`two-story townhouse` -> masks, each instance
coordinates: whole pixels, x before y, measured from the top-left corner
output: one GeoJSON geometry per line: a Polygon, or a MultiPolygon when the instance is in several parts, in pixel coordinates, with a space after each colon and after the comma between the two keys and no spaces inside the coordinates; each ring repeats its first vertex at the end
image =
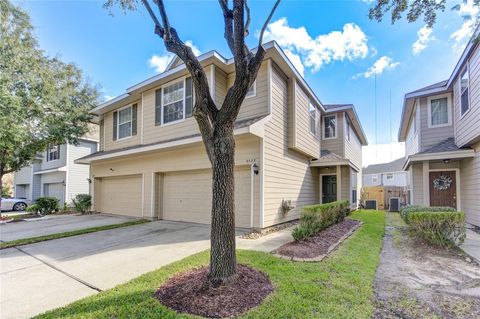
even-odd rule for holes
{"type": "Polygon", "coordinates": [[[47,150],[38,155],[37,159],[33,164],[22,169],[14,173],[14,193],[16,197],[22,198],[26,198],[33,201],[42,196],[49,196],[56,197],[61,205],[65,203],[70,204],[72,199],[78,194],[89,194],[90,190],[90,175],[88,166],[75,163],[76,159],[86,156],[98,150],[99,128],[97,124],[90,124],[90,132],[79,138],[77,145],[67,143],[54,145],[50,145],[47,150]]]}
{"type": "MultiPolygon", "coordinates": [[[[193,98],[192,81],[183,63],[176,57],[164,72],[127,89],[127,93],[98,106],[92,112],[100,116],[100,151],[75,161],[79,163],[89,164],[93,188],[95,210],[105,213],[130,215],[148,218],[209,224],[211,207],[211,167],[204,149],[197,123],[192,116],[193,98]]],[[[265,45],[267,53],[256,80],[252,86],[240,110],[234,132],[236,144],[235,163],[235,180],[236,226],[243,228],[264,228],[298,218],[301,206],[320,202],[320,171],[326,167],[318,168],[314,162],[322,157],[322,115],[331,114],[336,115],[329,123],[328,135],[340,142],[344,137],[342,121],[348,118],[351,140],[358,144],[367,143],[353,106],[328,111],[274,41],[265,45]]],[[[207,75],[212,96],[220,106],[235,77],[233,59],[226,59],[216,52],[212,51],[198,57],[207,75]]],[[[328,165],[332,172],[350,163],[344,156],[349,156],[342,145],[337,161],[328,165]]],[[[351,199],[350,169],[345,169],[346,178],[338,199],[351,199]]],[[[354,157],[360,160],[355,169],[361,171],[361,150],[356,146],[354,157]]]]}
{"type": "Polygon", "coordinates": [[[472,224],[480,226],[480,90],[480,49],[475,35],[468,44],[449,79],[412,92],[405,95],[402,117],[399,133],[399,141],[406,141],[406,161],[404,168],[408,173],[408,187],[410,191],[411,204],[434,206],[449,206],[465,212],[467,221],[472,224]]]}
{"type": "Polygon", "coordinates": [[[407,187],[407,172],[404,171],[403,168],[405,162],[405,158],[401,158],[395,160],[391,162],[378,164],[369,165],[362,170],[363,176],[363,180],[362,187],[381,186],[388,186],[407,187]]]}

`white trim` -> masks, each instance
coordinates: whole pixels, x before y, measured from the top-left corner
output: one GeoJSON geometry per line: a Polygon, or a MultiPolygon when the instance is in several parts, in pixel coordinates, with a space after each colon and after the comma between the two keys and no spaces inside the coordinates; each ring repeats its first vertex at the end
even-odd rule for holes
{"type": "Polygon", "coordinates": [[[154,208],[156,206],[154,205],[155,199],[155,185],[156,173],[154,172],[152,172],[151,177],[151,196],[150,215],[153,220],[155,216],[154,208]]]}
{"type": "Polygon", "coordinates": [[[267,102],[268,114],[271,114],[272,105],[272,92],[273,78],[272,61],[273,60],[269,59],[267,61],[267,70],[268,84],[267,91],[268,93],[267,98],[267,102]]]}
{"type": "MultiPolygon", "coordinates": [[[[160,126],[161,127],[170,125],[185,121],[186,120],[185,115],[185,111],[186,105],[185,101],[186,87],[186,83],[185,78],[186,80],[187,76],[184,76],[171,81],[170,81],[166,83],[156,90],[155,91],[155,92],[160,89],[161,91],[161,101],[160,108],[161,113],[160,116],[160,123],[155,123],[156,126],[160,126]],[[163,102],[164,92],[164,87],[166,87],[182,82],[183,84],[183,96],[182,100],[183,108],[183,118],[178,120],[173,121],[166,123],[164,123],[164,106],[163,102]]],[[[180,100],[177,101],[169,104],[173,104],[179,102],[180,100]]],[[[156,109],[156,104],[155,107],[156,109]]]]}
{"type": "MultiPolygon", "coordinates": [[[[144,140],[144,94],[142,91],[141,104],[141,112],[142,116],[141,117],[140,134],[140,143],[143,144],[144,140]]],[[[137,115],[137,127],[138,125],[138,113],[137,115]]],[[[137,108],[137,113],[138,111],[138,106],[137,108]]],[[[155,109],[155,106],[154,107],[155,109]]]]}
{"type": "Polygon", "coordinates": [[[337,182],[337,201],[340,200],[342,200],[341,195],[342,186],[341,183],[341,166],[339,165],[336,166],[337,182]]]}
{"type": "Polygon", "coordinates": [[[459,74],[460,75],[458,79],[459,85],[458,83],[459,89],[459,102],[460,119],[464,119],[462,118],[467,114],[468,114],[471,109],[472,105],[471,104],[471,96],[470,75],[470,71],[469,62],[468,60],[465,66],[461,71],[459,74]],[[461,86],[462,79],[462,74],[465,69],[466,69],[468,78],[468,88],[467,86],[468,94],[468,110],[464,113],[462,115],[462,94],[463,94],[461,86]]]}
{"type": "MultiPolygon", "coordinates": [[[[337,176],[336,171],[335,173],[331,173],[319,174],[319,180],[320,178],[319,185],[319,189],[320,195],[319,193],[320,200],[320,204],[323,204],[323,176],[337,176]]],[[[336,194],[337,198],[338,201],[338,194],[336,194]]],[[[338,180],[337,182],[338,185],[338,180]]],[[[337,191],[338,193],[338,188],[337,191]]],[[[338,177],[336,178],[338,179],[338,177]]]]}
{"type": "Polygon", "coordinates": [[[56,172],[65,172],[67,171],[67,167],[66,165],[64,166],[55,168],[46,170],[37,171],[33,172],[33,175],[37,175],[49,173],[56,172]]]}
{"type": "Polygon", "coordinates": [[[254,183],[255,175],[253,166],[255,165],[255,162],[250,165],[250,189],[251,187],[250,194],[250,227],[253,228],[254,228],[254,183]]]}
{"type": "Polygon", "coordinates": [[[128,139],[132,137],[133,135],[133,107],[132,107],[134,103],[131,104],[126,106],[125,106],[116,110],[117,114],[117,116],[116,121],[117,119],[116,128],[116,139],[114,142],[128,139]],[[122,138],[119,138],[119,132],[120,122],[119,124],[120,118],[120,112],[126,109],[129,108],[131,109],[130,113],[131,113],[130,121],[121,124],[125,124],[130,122],[131,126],[130,135],[126,136],[122,138]]]}
{"type": "Polygon", "coordinates": [[[345,132],[344,131],[345,136],[345,140],[350,142],[351,140],[351,135],[352,125],[351,121],[348,116],[346,112],[343,113],[344,118],[344,122],[345,132]]]}
{"type": "Polygon", "coordinates": [[[475,157],[475,151],[472,149],[465,149],[465,150],[449,152],[428,153],[422,154],[417,154],[409,155],[405,164],[404,165],[404,171],[409,167],[412,162],[418,162],[428,160],[434,160],[455,159],[459,159],[464,158],[475,157]]]}
{"type": "Polygon", "coordinates": [[[322,139],[325,140],[329,140],[336,139],[338,135],[338,118],[336,113],[334,114],[328,114],[323,116],[322,119],[322,139]],[[325,137],[325,133],[326,127],[325,122],[325,118],[329,117],[333,117],[334,115],[335,119],[335,136],[333,137],[325,137]]]}
{"type": "MultiPolygon", "coordinates": [[[[216,82],[215,84],[216,79],[215,68],[215,64],[212,64],[211,67],[211,77],[210,92],[211,96],[214,101],[216,101],[216,96],[215,98],[216,90],[216,82]]],[[[185,100],[184,102],[184,110],[185,108],[185,100]]],[[[185,119],[185,115],[184,113],[184,117],[185,119]]],[[[192,86],[193,88],[193,83],[192,86]]],[[[186,86],[185,89],[186,91],[186,86]]],[[[185,98],[185,93],[184,96],[185,98]]]]}
{"type": "MultiPolygon", "coordinates": [[[[456,181],[455,180],[456,186],[455,194],[456,198],[456,207],[455,207],[457,211],[461,211],[461,197],[460,185],[461,181],[460,180],[460,168],[444,168],[442,169],[429,169],[429,173],[432,172],[436,172],[441,171],[446,172],[451,171],[455,171],[456,181]]],[[[427,207],[428,206],[430,206],[430,201],[429,199],[427,207]]],[[[430,195],[430,193],[428,190],[428,194],[430,195]]],[[[428,181],[429,185],[430,181],[428,181]]]]}
{"type": "Polygon", "coordinates": [[[142,219],[144,216],[144,212],[145,196],[144,198],[145,192],[145,173],[142,173],[142,201],[141,205],[142,215],[142,219]]]}
{"type": "Polygon", "coordinates": [[[424,206],[430,206],[430,201],[429,182],[429,161],[425,161],[422,163],[423,191],[424,206]]]}
{"type": "Polygon", "coordinates": [[[256,89],[257,79],[255,79],[252,85],[247,92],[247,93],[245,97],[245,99],[256,97],[256,89]],[[250,88],[252,88],[253,86],[253,93],[250,93],[249,95],[250,88]]]}
{"type": "Polygon", "coordinates": [[[66,147],[66,161],[65,184],[65,190],[64,199],[64,203],[66,203],[68,202],[68,198],[67,198],[69,187],[69,145],[67,142],[66,147]]]}
{"type": "Polygon", "coordinates": [[[427,109],[428,117],[427,121],[428,125],[428,128],[435,128],[451,126],[452,124],[452,103],[451,96],[450,92],[445,94],[437,95],[433,96],[429,96],[427,99],[427,109]],[[447,98],[447,119],[448,119],[447,123],[435,125],[433,125],[432,120],[432,114],[431,110],[432,104],[431,105],[432,100],[436,100],[443,99],[443,98],[447,98]]]}
{"type": "Polygon", "coordinates": [[[260,163],[259,167],[260,171],[259,176],[260,174],[260,180],[259,184],[260,192],[260,197],[259,195],[260,204],[259,202],[260,208],[259,225],[262,230],[264,227],[264,217],[265,212],[264,207],[264,192],[265,184],[264,186],[265,157],[265,145],[264,140],[262,137],[260,140],[260,163]]]}

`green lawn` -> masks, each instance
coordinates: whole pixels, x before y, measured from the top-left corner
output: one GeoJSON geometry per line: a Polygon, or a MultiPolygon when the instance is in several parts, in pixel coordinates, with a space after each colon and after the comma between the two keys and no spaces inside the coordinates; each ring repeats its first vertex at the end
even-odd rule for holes
{"type": "Polygon", "coordinates": [[[47,235],[34,237],[19,239],[0,243],[0,249],[4,249],[12,247],[30,244],[56,239],[74,236],[90,233],[106,230],[124,227],[141,224],[149,222],[149,221],[144,219],[140,219],[119,224],[107,225],[103,226],[93,227],[60,233],[56,233],[47,235]]]}
{"type": "MultiPolygon", "coordinates": [[[[369,211],[355,212],[351,217],[363,221],[364,225],[335,251],[330,257],[319,263],[308,263],[292,262],[274,257],[265,253],[246,251],[238,251],[238,261],[257,268],[268,274],[276,289],[261,306],[246,313],[240,318],[283,318],[370,318],[373,310],[373,282],[381,248],[385,221],[383,212],[369,211]]],[[[35,318],[190,318],[194,316],[179,315],[161,305],[153,296],[156,289],[169,277],[176,273],[196,266],[208,264],[208,252],[202,252],[149,273],[112,289],[73,303],[71,305],[48,312],[35,318]]]]}

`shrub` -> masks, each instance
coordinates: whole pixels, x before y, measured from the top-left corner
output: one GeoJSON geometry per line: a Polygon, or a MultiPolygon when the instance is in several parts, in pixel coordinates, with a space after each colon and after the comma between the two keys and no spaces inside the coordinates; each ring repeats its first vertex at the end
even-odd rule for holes
{"type": "Polygon", "coordinates": [[[76,211],[77,211],[83,214],[87,213],[90,209],[92,205],[92,199],[91,195],[87,194],[77,194],[73,200],[72,201],[74,205],[76,211]]]}
{"type": "Polygon", "coordinates": [[[293,230],[292,235],[295,240],[304,240],[317,234],[322,230],[332,225],[341,221],[349,214],[350,210],[349,205],[350,207],[349,201],[338,201],[333,203],[304,206],[301,213],[300,221],[300,225],[293,230]]]}
{"type": "Polygon", "coordinates": [[[37,204],[34,204],[27,206],[26,211],[29,212],[37,213],[39,210],[39,208],[37,204]]]}
{"type": "Polygon", "coordinates": [[[452,246],[461,244],[465,240],[466,234],[464,225],[465,221],[465,216],[463,212],[449,211],[420,211],[408,213],[409,227],[415,236],[419,237],[436,246],[452,246]]]}
{"type": "Polygon", "coordinates": [[[44,215],[49,214],[58,211],[59,207],[59,201],[57,198],[53,197],[39,197],[35,202],[36,208],[35,206],[36,210],[34,210],[42,215],[44,215]]]}
{"type": "Polygon", "coordinates": [[[400,210],[400,214],[403,220],[408,224],[409,222],[409,216],[411,213],[418,212],[453,212],[457,211],[454,208],[450,207],[430,207],[415,205],[410,205],[412,206],[407,206],[403,208],[400,210]]]}

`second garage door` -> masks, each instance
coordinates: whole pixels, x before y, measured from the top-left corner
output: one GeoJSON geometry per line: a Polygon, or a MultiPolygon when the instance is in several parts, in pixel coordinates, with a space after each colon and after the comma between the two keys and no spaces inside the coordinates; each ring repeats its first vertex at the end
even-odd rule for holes
{"type": "MultiPolygon", "coordinates": [[[[211,206],[212,194],[211,196],[212,179],[210,170],[197,170],[192,171],[168,173],[164,175],[163,188],[163,202],[162,217],[166,220],[180,221],[210,224],[211,216],[211,206]]],[[[236,227],[250,227],[250,170],[247,166],[246,168],[237,168],[235,172],[235,187],[236,227]]]]}
{"type": "Polygon", "coordinates": [[[103,213],[117,214],[138,217],[142,217],[142,175],[131,175],[129,176],[125,176],[102,178],[99,184],[100,188],[98,192],[100,200],[100,211],[103,213]]]}

